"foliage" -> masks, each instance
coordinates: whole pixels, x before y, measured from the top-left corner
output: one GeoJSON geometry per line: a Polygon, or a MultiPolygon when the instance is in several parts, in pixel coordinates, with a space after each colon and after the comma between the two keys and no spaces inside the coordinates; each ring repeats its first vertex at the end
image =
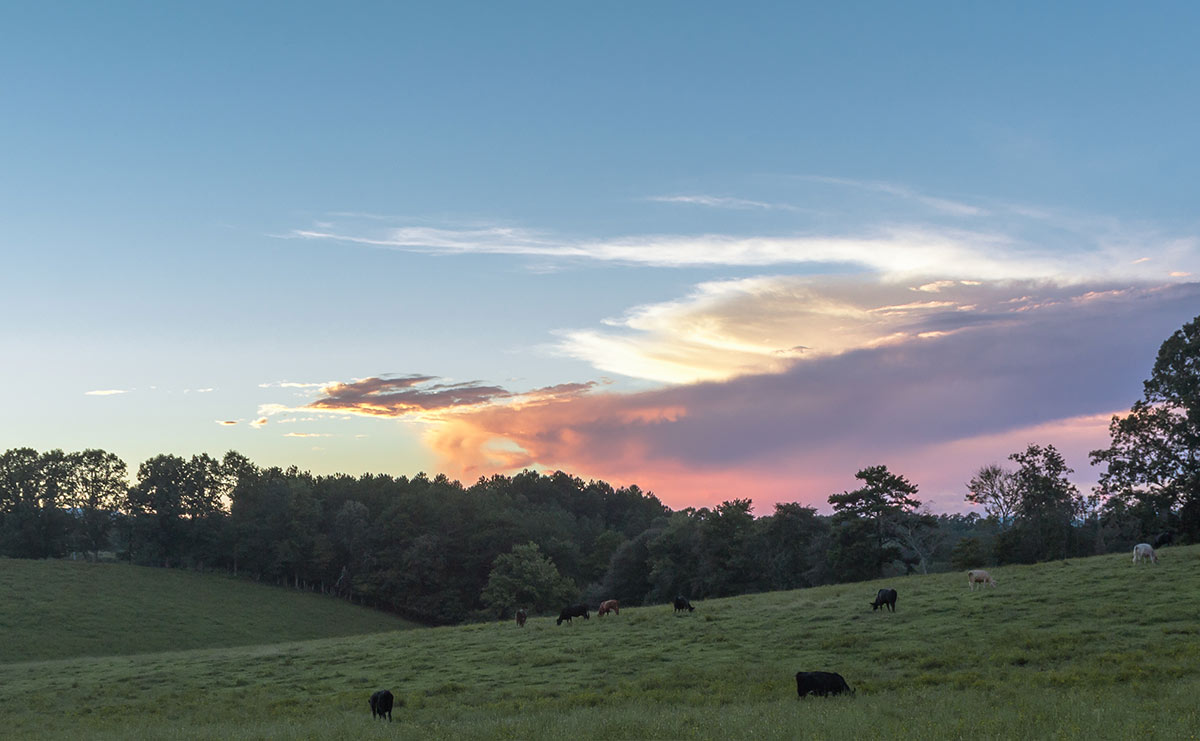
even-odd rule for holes
{"type": "Polygon", "coordinates": [[[1109,427],[1111,442],[1109,448],[1091,451],[1092,464],[1107,466],[1099,481],[1099,491],[1113,503],[1108,515],[1124,515],[1136,521],[1142,533],[1148,535],[1177,526],[1190,541],[1200,540],[1200,319],[1200,315],[1173,334],[1161,345],[1149,379],[1145,380],[1143,398],[1134,403],[1128,415],[1113,417],[1109,427]]]}
{"type": "Polygon", "coordinates": [[[524,545],[514,546],[510,553],[502,554],[495,559],[486,585],[481,596],[483,603],[493,609],[500,618],[507,618],[520,608],[528,608],[534,615],[558,609],[578,599],[578,587],[560,573],[554,563],[542,553],[536,543],[531,542],[524,545]]]}
{"type": "Polygon", "coordinates": [[[991,517],[1003,528],[1011,525],[1014,517],[1020,506],[1020,492],[1015,473],[996,464],[992,464],[981,468],[967,484],[968,491],[966,501],[983,507],[986,514],[991,517]]]}
{"type": "Polygon", "coordinates": [[[934,542],[923,536],[936,526],[936,518],[917,512],[922,503],[914,497],[919,488],[902,476],[891,472],[883,464],[860,470],[855,477],[865,483],[860,489],[831,495],[828,500],[836,512],[833,518],[834,530],[829,556],[837,580],[855,580],[877,577],[884,565],[897,561],[921,564],[923,572],[934,542]]]}
{"type": "Polygon", "coordinates": [[[1020,466],[1012,475],[1018,498],[1013,527],[998,534],[996,542],[997,557],[1003,562],[1032,562],[1049,558],[1066,558],[1080,553],[1075,521],[1085,512],[1085,502],[1067,476],[1073,472],[1053,445],[1041,446],[1030,443],[1025,450],[1008,456],[1020,466]]]}

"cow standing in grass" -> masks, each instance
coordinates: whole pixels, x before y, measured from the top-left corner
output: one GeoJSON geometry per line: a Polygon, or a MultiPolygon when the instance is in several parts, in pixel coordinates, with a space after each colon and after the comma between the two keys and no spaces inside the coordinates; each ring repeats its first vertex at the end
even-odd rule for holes
{"type": "Polygon", "coordinates": [[[373,717],[381,719],[386,716],[389,722],[392,720],[391,715],[393,706],[394,698],[391,692],[385,689],[377,691],[370,696],[369,703],[373,717]]]}
{"type": "Polygon", "coordinates": [[[968,572],[968,581],[970,590],[973,592],[977,583],[981,588],[984,586],[990,586],[995,587],[996,583],[992,576],[987,571],[981,570],[972,570],[968,572]]]}
{"type": "Polygon", "coordinates": [[[604,616],[610,612],[619,615],[619,602],[616,600],[608,600],[601,602],[598,612],[598,616],[604,616]]]}
{"type": "Polygon", "coordinates": [[[1144,543],[1140,543],[1135,546],[1133,550],[1133,562],[1136,563],[1143,561],[1151,561],[1157,564],[1158,558],[1154,549],[1150,544],[1144,543]]]}
{"type": "Polygon", "coordinates": [[[695,609],[691,604],[689,600],[682,596],[677,596],[674,601],[674,612],[679,612],[686,611],[691,612],[695,609]]]}
{"type": "Polygon", "coordinates": [[[527,619],[527,613],[525,609],[522,608],[517,610],[516,615],[516,624],[520,627],[524,627],[527,619]]]}
{"type": "Polygon", "coordinates": [[[897,593],[895,589],[887,588],[879,589],[874,602],[871,605],[874,611],[882,607],[888,607],[894,613],[897,597],[897,593]]]}
{"type": "Polygon", "coordinates": [[[582,617],[586,620],[589,619],[589,611],[587,605],[582,603],[576,605],[568,606],[561,611],[555,625],[561,625],[564,620],[570,624],[573,617],[582,617]]]}
{"type": "Polygon", "coordinates": [[[823,672],[797,672],[796,678],[798,697],[803,698],[809,695],[826,696],[846,693],[855,694],[846,681],[839,673],[823,672]]]}

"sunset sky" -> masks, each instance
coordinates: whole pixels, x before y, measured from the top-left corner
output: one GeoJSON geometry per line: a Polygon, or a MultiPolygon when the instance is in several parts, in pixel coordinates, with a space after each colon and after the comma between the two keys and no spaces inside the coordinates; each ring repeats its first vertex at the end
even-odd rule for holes
{"type": "Polygon", "coordinates": [[[963,511],[966,479],[1031,443],[1059,447],[1085,491],[1097,477],[1085,454],[1106,444],[1108,419],[1138,399],[1161,341],[1200,312],[1199,5],[1103,3],[257,3],[10,3],[0,8],[0,382],[0,448],[105,448],[135,467],[154,454],[240,451],[260,465],[294,465],[319,473],[447,474],[468,484],[485,474],[554,469],[652,491],[674,509],[752,497],[759,515],[780,500],[827,506],[828,494],[856,487],[855,471],[879,463],[909,478],[935,511],[963,511]]]}

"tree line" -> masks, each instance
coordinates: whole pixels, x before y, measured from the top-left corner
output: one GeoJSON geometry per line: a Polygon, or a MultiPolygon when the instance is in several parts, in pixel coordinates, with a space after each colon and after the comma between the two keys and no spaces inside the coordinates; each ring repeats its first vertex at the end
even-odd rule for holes
{"type": "Polygon", "coordinates": [[[101,557],[102,552],[136,564],[223,571],[243,577],[338,595],[432,624],[504,616],[519,606],[538,612],[554,611],[569,601],[616,598],[629,605],[669,602],[677,593],[699,599],[921,572],[1082,556],[1122,549],[1165,531],[1185,542],[1200,539],[1200,323],[1199,316],[1163,342],[1142,399],[1110,424],[1111,446],[1091,453],[1092,464],[1105,466],[1096,489],[1084,495],[1069,479],[1072,472],[1054,446],[1031,444],[1009,456],[1010,465],[984,465],[965,486],[965,497],[985,514],[933,514],[917,497],[919,487],[883,464],[857,471],[858,488],[829,495],[830,515],[797,503],[777,503],[771,513],[755,517],[749,499],[732,498],[713,508],[669,509],[649,491],[580,479],[563,472],[496,475],[466,486],[445,476],[314,475],[296,468],[260,467],[235,451],[221,457],[157,455],[142,463],[132,477],[120,457],[96,448],[72,453],[16,448],[0,454],[0,555],[28,558],[101,557]]]}

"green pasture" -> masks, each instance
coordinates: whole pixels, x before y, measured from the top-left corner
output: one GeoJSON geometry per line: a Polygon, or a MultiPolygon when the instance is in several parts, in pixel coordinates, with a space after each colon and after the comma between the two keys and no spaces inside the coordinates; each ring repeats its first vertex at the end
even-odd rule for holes
{"type": "MultiPolygon", "coordinates": [[[[1158,565],[1133,565],[1125,554],[992,570],[999,586],[971,593],[961,572],[696,602],[694,613],[676,615],[667,604],[556,626],[552,616],[534,617],[523,630],[509,622],[401,631],[246,646],[44,661],[13,661],[0,665],[0,726],[10,738],[310,739],[753,738],[757,739],[980,738],[1196,738],[1200,724],[1200,547],[1167,548],[1158,565]],[[858,692],[854,697],[796,699],[794,675],[797,670],[839,671],[858,692]],[[392,724],[372,720],[365,700],[373,690],[387,687],[398,697],[392,724]],[[887,585],[900,592],[896,614],[873,612],[868,605],[878,587],[887,585]]],[[[283,599],[282,590],[267,590],[263,600],[283,599]]]]}
{"type": "Polygon", "coordinates": [[[0,558],[0,664],[27,660],[122,655],[170,650],[242,646],[312,638],[325,638],[407,628],[413,625],[383,612],[358,607],[329,597],[266,586],[218,575],[108,563],[0,558]]]}

